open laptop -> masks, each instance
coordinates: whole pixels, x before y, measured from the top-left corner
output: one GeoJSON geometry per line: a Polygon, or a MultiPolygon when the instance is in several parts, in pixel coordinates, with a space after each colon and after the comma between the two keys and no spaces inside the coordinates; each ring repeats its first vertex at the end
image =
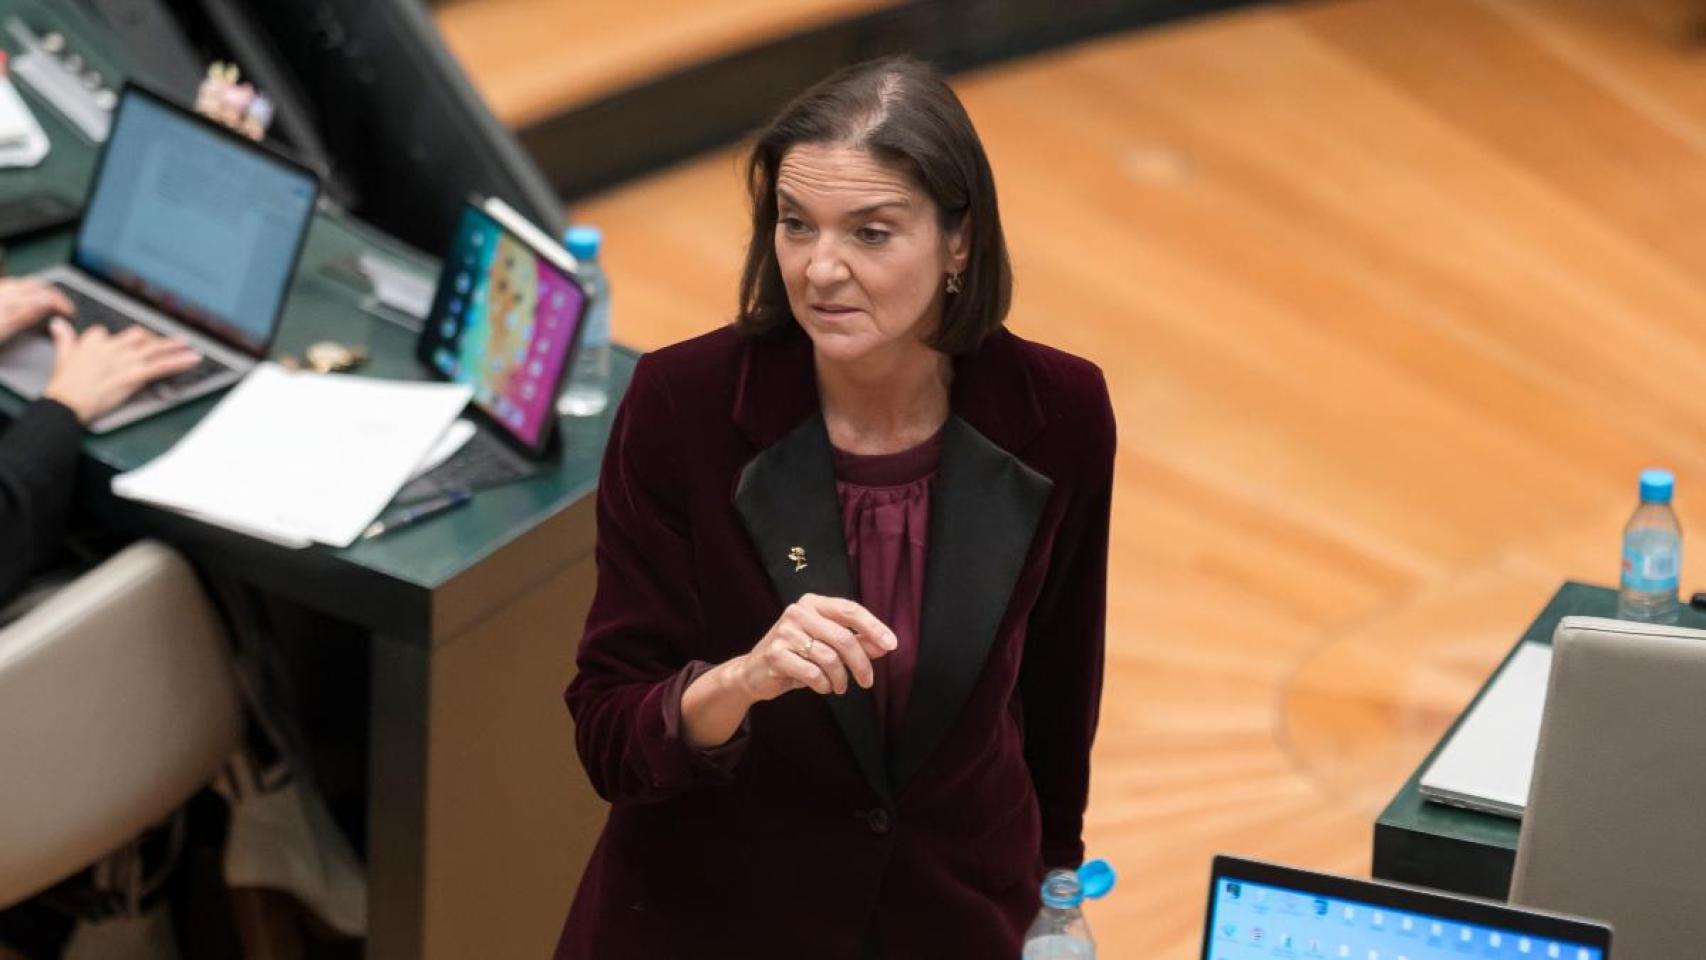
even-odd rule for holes
{"type": "Polygon", "coordinates": [[[1706,955],[1706,630],[1574,616],[1564,618],[1554,636],[1555,654],[1530,796],[1517,849],[1511,894],[1512,902],[1603,917],[1616,925],[1621,950],[1630,958],[1697,958],[1706,955]]]}
{"type": "Polygon", "coordinates": [[[1394,884],[1353,879],[1227,856],[1214,859],[1201,957],[1205,960],[1460,960],[1611,960],[1612,929],[1601,923],[1394,884]]]}
{"type": "Polygon", "coordinates": [[[1515,819],[1523,817],[1533,769],[1553,652],[1546,644],[1528,642],[1519,646],[1456,728],[1422,776],[1417,790],[1425,799],[1515,819]]]}
{"type": "Polygon", "coordinates": [[[462,210],[417,347],[417,359],[438,377],[472,386],[474,393],[469,409],[477,427],[474,437],[449,460],[406,485],[393,501],[400,504],[512,482],[538,474],[556,458],[556,399],[583,337],[588,294],[574,273],[576,264],[569,253],[500,200],[471,199],[462,210]]]}
{"type": "MultiPolygon", "coordinates": [[[[234,383],[265,357],[273,341],[317,197],[319,183],[313,173],[137,85],[127,85],[116,108],[110,135],[101,151],[69,264],[36,275],[63,290],[76,306],[73,322],[81,330],[97,323],[115,331],[134,323],[188,342],[204,359],[194,369],[144,386],[132,399],[90,426],[95,433],[111,430],[234,383]]],[[[0,344],[0,384],[30,399],[40,396],[53,367],[53,348],[44,328],[0,344]]]]}

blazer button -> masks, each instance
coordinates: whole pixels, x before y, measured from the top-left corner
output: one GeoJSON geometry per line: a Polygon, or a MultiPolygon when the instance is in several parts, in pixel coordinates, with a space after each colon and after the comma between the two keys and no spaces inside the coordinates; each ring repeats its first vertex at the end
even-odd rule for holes
{"type": "Polygon", "coordinates": [[[889,832],[891,828],[891,819],[887,810],[879,807],[865,813],[865,818],[870,829],[873,833],[881,835],[889,832]]]}

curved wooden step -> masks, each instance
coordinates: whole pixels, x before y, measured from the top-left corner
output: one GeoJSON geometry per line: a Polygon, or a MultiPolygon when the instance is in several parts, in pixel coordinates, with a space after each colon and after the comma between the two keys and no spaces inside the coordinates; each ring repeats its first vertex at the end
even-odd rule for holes
{"type": "Polygon", "coordinates": [[[732,0],[628,0],[622,4],[596,5],[577,0],[451,0],[433,11],[445,39],[498,117],[515,130],[604,99],[644,82],[788,36],[900,4],[901,0],[732,0]]]}

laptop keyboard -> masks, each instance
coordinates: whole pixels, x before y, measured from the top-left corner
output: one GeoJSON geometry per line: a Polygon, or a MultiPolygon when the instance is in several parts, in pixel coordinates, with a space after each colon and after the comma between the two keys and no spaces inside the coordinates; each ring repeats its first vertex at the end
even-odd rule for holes
{"type": "Polygon", "coordinates": [[[137,323],[103,301],[90,296],[75,287],[63,284],[55,284],[56,288],[72,302],[75,308],[74,316],[67,318],[80,334],[96,326],[105,327],[109,332],[116,334],[137,323]]]}
{"type": "Polygon", "coordinates": [[[443,463],[405,485],[396,496],[396,502],[405,503],[453,492],[479,490],[525,479],[541,471],[542,467],[517,453],[482,428],[459,450],[443,463]]]}
{"type": "MultiPolygon", "coordinates": [[[[80,333],[99,325],[116,334],[138,323],[105,302],[68,285],[55,283],[56,288],[70,299],[75,308],[75,315],[68,319],[80,333]]],[[[196,366],[174,375],[154,381],[144,388],[144,392],[156,396],[168,396],[187,391],[198,383],[228,370],[228,366],[204,355],[196,366]]]]}

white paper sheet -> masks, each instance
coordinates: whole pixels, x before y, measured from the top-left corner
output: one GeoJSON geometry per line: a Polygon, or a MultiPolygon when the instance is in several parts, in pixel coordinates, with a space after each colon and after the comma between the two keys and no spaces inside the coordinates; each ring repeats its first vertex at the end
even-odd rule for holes
{"type": "Polygon", "coordinates": [[[113,478],[114,494],[185,512],[275,542],[297,545],[307,540],[343,547],[353,542],[439,442],[472,395],[466,386],[287,371],[271,363],[257,368],[167,452],[145,466],[113,478]]]}

